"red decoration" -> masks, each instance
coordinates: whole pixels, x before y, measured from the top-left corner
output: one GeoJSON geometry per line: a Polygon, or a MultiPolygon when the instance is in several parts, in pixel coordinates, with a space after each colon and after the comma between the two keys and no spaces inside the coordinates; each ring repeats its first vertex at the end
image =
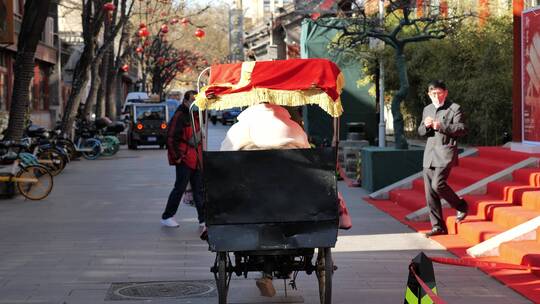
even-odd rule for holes
{"type": "Polygon", "coordinates": [[[136,50],[136,52],[140,54],[141,53],[145,50],[141,47],[137,47],[136,50]]]}
{"type": "Polygon", "coordinates": [[[139,26],[139,29],[142,29],[147,27],[145,23],[141,22],[139,26]]]}
{"type": "Polygon", "coordinates": [[[116,8],[116,6],[111,2],[107,3],[106,2],[103,6],[103,9],[106,11],[111,12],[115,10],[116,8]]]}
{"type": "Polygon", "coordinates": [[[187,18],[183,18],[181,19],[181,23],[183,26],[187,26],[190,22],[191,21],[187,18]]]}
{"type": "Polygon", "coordinates": [[[121,68],[123,72],[128,72],[129,68],[129,65],[128,64],[124,64],[121,68]]]}
{"type": "Polygon", "coordinates": [[[170,25],[171,23],[173,25],[178,23],[180,21],[176,18],[172,18],[170,21],[170,25]]]}
{"type": "Polygon", "coordinates": [[[169,14],[166,12],[162,12],[161,15],[161,17],[165,17],[169,14]]]}
{"type": "Polygon", "coordinates": [[[146,46],[144,47],[150,46],[151,42],[148,40],[146,40],[143,45],[146,46]]]}
{"type": "Polygon", "coordinates": [[[147,28],[143,28],[141,29],[140,29],[138,33],[140,37],[144,38],[148,37],[150,33],[149,32],[147,28]]]}
{"type": "Polygon", "coordinates": [[[165,59],[163,57],[159,57],[158,59],[158,63],[161,65],[165,63],[165,59]]]}
{"type": "Polygon", "coordinates": [[[161,31],[163,34],[167,34],[169,32],[169,28],[168,28],[167,24],[163,24],[161,27],[161,31]]]}
{"type": "Polygon", "coordinates": [[[201,40],[205,35],[205,34],[204,30],[203,30],[199,28],[195,31],[194,35],[198,38],[196,39],[201,40]]]}

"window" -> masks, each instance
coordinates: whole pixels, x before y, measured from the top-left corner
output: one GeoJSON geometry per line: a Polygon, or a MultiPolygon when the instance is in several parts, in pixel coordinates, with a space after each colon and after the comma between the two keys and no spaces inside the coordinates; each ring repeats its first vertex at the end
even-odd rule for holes
{"type": "Polygon", "coordinates": [[[6,73],[1,70],[0,71],[0,110],[5,110],[7,109],[8,95],[8,88],[7,73],[6,73]]]}
{"type": "Polygon", "coordinates": [[[165,120],[166,114],[166,107],[161,105],[159,106],[136,106],[136,119],[137,121],[148,120],[165,120]]]}
{"type": "Polygon", "coordinates": [[[31,111],[45,111],[49,109],[49,68],[36,64],[34,68],[34,76],[31,81],[29,88],[29,92],[30,108],[31,111]]]}

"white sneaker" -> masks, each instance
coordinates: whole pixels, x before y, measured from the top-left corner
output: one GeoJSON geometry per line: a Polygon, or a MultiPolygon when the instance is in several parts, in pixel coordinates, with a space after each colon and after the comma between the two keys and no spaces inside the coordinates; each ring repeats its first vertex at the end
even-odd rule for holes
{"type": "Polygon", "coordinates": [[[161,222],[162,225],[168,227],[176,228],[180,226],[179,225],[175,220],[175,219],[171,217],[171,218],[166,219],[162,219],[161,222]]]}

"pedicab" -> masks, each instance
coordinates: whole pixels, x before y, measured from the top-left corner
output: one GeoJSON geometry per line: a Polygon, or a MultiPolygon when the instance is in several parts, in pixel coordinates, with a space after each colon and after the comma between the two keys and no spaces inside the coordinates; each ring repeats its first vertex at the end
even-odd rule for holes
{"type": "Polygon", "coordinates": [[[336,173],[339,117],[343,111],[340,100],[340,93],[344,83],[343,77],[338,67],[330,61],[322,59],[295,59],[289,60],[250,62],[210,66],[208,84],[201,89],[191,109],[192,121],[195,108],[199,110],[199,120],[202,132],[203,153],[199,163],[202,169],[209,250],[217,254],[211,270],[215,277],[220,304],[226,304],[229,285],[233,275],[247,277],[249,272],[260,272],[271,273],[275,279],[291,280],[290,287],[296,288],[295,280],[300,271],[309,275],[315,272],[319,286],[320,304],[332,303],[332,276],[335,269],[331,252],[337,240],[339,218],[336,173]],[[206,110],[222,110],[253,105],[264,102],[285,106],[317,105],[334,118],[334,137],[333,146],[308,149],[268,150],[210,151],[206,148],[207,123],[206,110]]]}

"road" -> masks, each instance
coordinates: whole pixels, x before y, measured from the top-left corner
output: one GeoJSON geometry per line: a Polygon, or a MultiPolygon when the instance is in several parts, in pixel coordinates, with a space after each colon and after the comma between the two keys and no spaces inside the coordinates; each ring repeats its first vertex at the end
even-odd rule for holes
{"type": "MultiPolygon", "coordinates": [[[[93,161],[80,160],[70,163],[63,174],[55,179],[54,190],[46,200],[37,202],[17,198],[0,202],[0,303],[67,303],[72,304],[121,303],[218,303],[214,291],[198,296],[180,298],[168,297],[176,288],[182,292],[207,291],[212,285],[213,277],[209,270],[215,256],[207,250],[207,244],[199,240],[195,209],[186,205],[181,207],[176,217],[181,226],[177,229],[162,228],[159,221],[174,180],[174,170],[168,166],[165,151],[150,148],[136,151],[122,150],[112,158],[93,161]],[[121,298],[127,286],[132,286],[132,294],[162,293],[139,300],[121,298]]],[[[339,186],[348,204],[353,220],[354,228],[341,233],[333,256],[338,268],[334,276],[334,303],[403,303],[409,261],[421,251],[438,256],[450,256],[442,247],[414,232],[361,200],[366,194],[361,188],[348,188],[340,181],[339,186]]],[[[449,303],[530,303],[525,299],[478,270],[436,265],[435,270],[439,293],[449,303]]],[[[284,297],[283,281],[275,281],[279,296],[272,299],[259,297],[254,283],[257,273],[245,279],[236,277],[231,280],[230,303],[318,303],[317,281],[315,275],[300,274],[297,281],[298,291],[288,291],[288,297],[284,297]]],[[[212,126],[209,147],[216,149],[228,128],[221,126],[212,126]]]]}

